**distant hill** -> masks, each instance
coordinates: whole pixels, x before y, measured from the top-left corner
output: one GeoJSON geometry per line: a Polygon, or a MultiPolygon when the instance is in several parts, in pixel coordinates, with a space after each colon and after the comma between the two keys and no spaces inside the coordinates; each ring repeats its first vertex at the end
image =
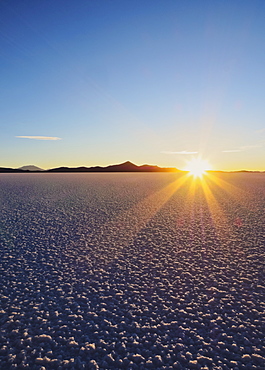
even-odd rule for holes
{"type": "Polygon", "coordinates": [[[10,168],[0,167],[0,173],[19,173],[28,172],[30,171],[25,171],[23,170],[10,168]]]}
{"type": "Polygon", "coordinates": [[[61,167],[48,170],[46,171],[48,172],[176,172],[181,171],[175,168],[163,168],[156,166],[147,165],[138,166],[128,161],[125,162],[120,164],[112,165],[110,165],[106,167],[94,166],[96,167],[76,167],[78,168],[61,167]]]}
{"type": "Polygon", "coordinates": [[[34,165],[26,165],[18,168],[19,170],[28,171],[44,171],[43,169],[38,167],[34,165]]]}

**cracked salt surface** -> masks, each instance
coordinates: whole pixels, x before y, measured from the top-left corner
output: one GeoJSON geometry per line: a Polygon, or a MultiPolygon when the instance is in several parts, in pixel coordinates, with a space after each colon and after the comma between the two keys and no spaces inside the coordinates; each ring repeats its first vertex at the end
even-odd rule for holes
{"type": "Polygon", "coordinates": [[[177,174],[3,174],[0,178],[0,242],[0,369],[7,369],[261,369],[265,369],[264,331],[265,213],[265,176],[261,174],[220,174],[196,183],[177,174]]]}

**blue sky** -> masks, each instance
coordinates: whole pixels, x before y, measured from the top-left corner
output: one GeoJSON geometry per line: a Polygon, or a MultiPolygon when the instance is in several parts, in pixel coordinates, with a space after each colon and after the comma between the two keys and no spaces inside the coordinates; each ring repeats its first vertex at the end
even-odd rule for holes
{"type": "Polygon", "coordinates": [[[188,160],[197,155],[209,161],[213,168],[226,170],[241,169],[265,169],[265,114],[264,109],[265,87],[265,1],[175,1],[77,0],[35,1],[3,0],[0,4],[0,71],[1,75],[0,96],[0,167],[17,167],[27,164],[34,164],[44,168],[61,166],[104,165],[130,160],[138,164],[145,163],[185,168],[188,160]]]}

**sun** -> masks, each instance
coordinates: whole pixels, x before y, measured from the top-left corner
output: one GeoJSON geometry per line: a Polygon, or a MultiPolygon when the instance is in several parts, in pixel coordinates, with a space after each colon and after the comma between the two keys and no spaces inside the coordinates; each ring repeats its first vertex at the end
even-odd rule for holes
{"type": "Polygon", "coordinates": [[[206,173],[204,172],[212,168],[211,167],[211,166],[207,160],[204,160],[199,157],[195,158],[194,158],[188,162],[186,167],[185,170],[191,172],[189,173],[195,177],[203,178],[201,177],[206,173]]]}

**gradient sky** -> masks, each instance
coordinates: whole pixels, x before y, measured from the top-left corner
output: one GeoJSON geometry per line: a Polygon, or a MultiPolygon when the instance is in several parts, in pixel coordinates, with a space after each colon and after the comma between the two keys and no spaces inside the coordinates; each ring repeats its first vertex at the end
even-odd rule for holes
{"type": "Polygon", "coordinates": [[[144,0],[73,0],[1,0],[0,5],[0,130],[0,167],[17,167],[31,163],[44,168],[63,166],[87,166],[119,163],[129,160],[137,164],[149,163],[183,169],[191,158],[198,155],[209,161],[214,169],[226,170],[245,169],[265,170],[265,1],[253,1],[144,0]]]}

